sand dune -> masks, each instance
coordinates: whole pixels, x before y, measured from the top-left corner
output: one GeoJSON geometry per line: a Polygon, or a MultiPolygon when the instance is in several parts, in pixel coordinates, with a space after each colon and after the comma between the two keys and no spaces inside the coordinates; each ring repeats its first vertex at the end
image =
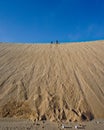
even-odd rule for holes
{"type": "Polygon", "coordinates": [[[40,44],[0,44],[0,116],[3,117],[29,118],[35,120],[39,120],[46,119],[52,121],[60,121],[64,120],[69,121],[90,120],[93,119],[104,118],[104,41],[98,41],[94,42],[71,44],[60,44],[56,45],[54,44],[50,44],[44,45],[40,44]]]}

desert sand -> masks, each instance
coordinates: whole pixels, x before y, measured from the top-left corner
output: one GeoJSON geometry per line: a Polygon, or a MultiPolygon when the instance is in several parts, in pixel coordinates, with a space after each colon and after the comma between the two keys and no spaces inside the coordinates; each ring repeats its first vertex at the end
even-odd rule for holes
{"type": "Polygon", "coordinates": [[[94,42],[87,42],[67,44],[15,44],[7,43],[9,44],[1,43],[0,46],[0,118],[5,118],[30,119],[35,121],[40,120],[46,120],[58,122],[66,121],[64,122],[82,121],[86,121],[94,119],[104,119],[104,41],[96,41],[94,42]]]}
{"type": "Polygon", "coordinates": [[[59,123],[47,121],[40,121],[33,123],[33,122],[29,120],[17,119],[12,119],[14,118],[10,119],[8,118],[6,119],[0,119],[0,130],[63,130],[61,129],[66,130],[74,130],[78,129],[85,130],[104,130],[104,121],[102,120],[95,120],[88,122],[79,123],[77,122],[78,123],[74,122],[66,123],[62,124],[64,123],[59,123]],[[63,127],[64,125],[64,129],[63,127]],[[76,127],[77,125],[77,129],[76,127]]]}

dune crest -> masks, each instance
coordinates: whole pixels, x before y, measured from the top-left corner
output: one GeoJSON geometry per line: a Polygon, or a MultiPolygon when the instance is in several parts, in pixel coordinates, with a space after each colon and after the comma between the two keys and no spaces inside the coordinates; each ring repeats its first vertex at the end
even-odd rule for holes
{"type": "Polygon", "coordinates": [[[42,120],[61,121],[63,120],[68,121],[91,120],[93,119],[104,118],[104,41],[97,41],[95,42],[90,42],[74,44],[56,44],[58,45],[52,44],[45,45],[39,44],[41,45],[33,44],[0,44],[0,116],[3,117],[28,118],[35,120],[42,120]]]}

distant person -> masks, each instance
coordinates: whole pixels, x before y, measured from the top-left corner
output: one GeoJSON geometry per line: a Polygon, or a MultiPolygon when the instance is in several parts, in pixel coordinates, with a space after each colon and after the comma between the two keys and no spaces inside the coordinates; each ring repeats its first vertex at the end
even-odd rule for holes
{"type": "Polygon", "coordinates": [[[53,41],[51,41],[51,44],[53,44],[53,41]]]}
{"type": "Polygon", "coordinates": [[[56,40],[56,44],[59,44],[58,40],[56,40]]]}

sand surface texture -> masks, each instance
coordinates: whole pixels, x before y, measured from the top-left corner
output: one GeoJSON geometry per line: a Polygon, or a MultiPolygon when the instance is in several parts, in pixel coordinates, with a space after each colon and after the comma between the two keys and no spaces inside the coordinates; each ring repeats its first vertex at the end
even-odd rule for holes
{"type": "Polygon", "coordinates": [[[104,119],[104,41],[96,41],[96,42],[69,44],[50,44],[44,45],[40,44],[36,45],[32,44],[0,44],[0,117],[28,118],[34,120],[39,120],[62,121],[62,120],[69,121],[75,121],[97,119],[104,119]]]}
{"type": "Polygon", "coordinates": [[[72,122],[74,123],[60,123],[45,121],[40,121],[33,123],[32,121],[26,120],[22,120],[18,119],[20,120],[12,119],[0,119],[0,130],[77,130],[75,129],[84,130],[104,130],[104,120],[98,120],[100,121],[96,120],[90,121],[91,122],[78,123],[72,122]]]}

